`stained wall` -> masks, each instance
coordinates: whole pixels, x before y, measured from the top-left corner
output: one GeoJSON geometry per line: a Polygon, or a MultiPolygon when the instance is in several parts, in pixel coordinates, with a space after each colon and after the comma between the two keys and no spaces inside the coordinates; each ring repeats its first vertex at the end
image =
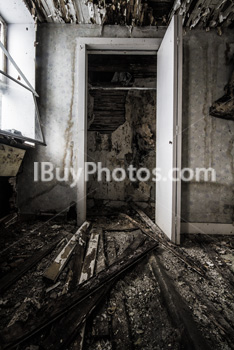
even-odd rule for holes
{"type": "MultiPolygon", "coordinates": [[[[215,182],[199,182],[183,183],[182,188],[182,219],[191,222],[210,222],[229,223],[233,222],[233,216],[234,150],[233,146],[234,134],[234,125],[233,121],[217,119],[209,115],[209,108],[214,101],[223,95],[224,86],[228,82],[233,66],[233,30],[224,30],[222,36],[218,36],[216,31],[207,32],[195,29],[184,34],[183,98],[183,166],[192,168],[201,167],[214,167],[217,177],[215,182]]],[[[33,175],[34,162],[46,162],[51,161],[55,167],[59,167],[63,173],[65,168],[75,166],[77,159],[76,138],[77,123],[75,119],[76,111],[80,108],[77,104],[76,59],[76,38],[82,36],[131,37],[162,37],[162,33],[155,28],[134,28],[132,32],[125,27],[117,26],[108,26],[103,29],[93,25],[56,25],[39,25],[37,37],[37,89],[40,96],[39,105],[47,146],[28,151],[24,160],[23,170],[18,179],[18,203],[21,213],[37,213],[41,211],[66,211],[72,202],[76,201],[76,187],[70,187],[71,179],[67,182],[59,182],[55,180],[46,182],[34,182],[33,175]]],[[[123,130],[115,133],[114,140],[120,139],[122,134],[124,140],[125,134],[123,130]]],[[[130,155],[134,149],[129,150],[130,155]]],[[[126,198],[122,195],[121,200],[126,198]]],[[[126,123],[124,128],[128,128],[126,123]]]]}

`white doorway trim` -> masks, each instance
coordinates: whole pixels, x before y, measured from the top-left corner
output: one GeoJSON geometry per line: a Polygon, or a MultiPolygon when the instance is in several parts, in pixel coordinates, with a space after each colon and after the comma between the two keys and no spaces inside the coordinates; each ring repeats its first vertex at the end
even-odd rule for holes
{"type": "Polygon", "coordinates": [[[77,224],[80,225],[86,220],[86,190],[87,184],[85,180],[86,175],[85,172],[85,164],[87,157],[87,107],[88,85],[88,54],[117,54],[134,55],[138,54],[145,55],[149,55],[156,54],[162,40],[161,38],[99,38],[95,37],[93,38],[83,37],[77,39],[78,88],[78,120],[77,125],[78,129],[77,138],[77,147],[78,151],[77,158],[77,170],[82,169],[77,185],[77,224]]]}

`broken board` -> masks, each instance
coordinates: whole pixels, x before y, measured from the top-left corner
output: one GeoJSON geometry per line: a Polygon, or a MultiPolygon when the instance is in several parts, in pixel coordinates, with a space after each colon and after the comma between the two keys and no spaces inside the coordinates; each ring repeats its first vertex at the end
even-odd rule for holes
{"type": "Polygon", "coordinates": [[[61,251],[53,262],[44,273],[44,277],[55,282],[59,276],[69,259],[72,253],[76,246],[79,237],[82,231],[86,231],[89,226],[89,222],[85,221],[82,225],[72,237],[66,245],[61,251]]]}
{"type": "MultiPolygon", "coordinates": [[[[79,282],[79,284],[87,280],[93,276],[96,262],[96,258],[100,234],[93,229],[91,233],[90,239],[88,245],[87,252],[84,261],[79,282]]],[[[76,339],[73,345],[73,349],[76,350],[82,350],[83,346],[85,331],[86,325],[85,321],[80,328],[77,335],[76,339]]]]}

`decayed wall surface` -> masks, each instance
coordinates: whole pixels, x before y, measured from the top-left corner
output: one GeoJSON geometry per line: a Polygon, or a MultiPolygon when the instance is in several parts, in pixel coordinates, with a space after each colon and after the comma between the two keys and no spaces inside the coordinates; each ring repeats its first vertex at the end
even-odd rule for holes
{"type": "Polygon", "coordinates": [[[233,121],[223,120],[209,116],[209,109],[213,102],[223,95],[225,86],[230,78],[234,63],[233,58],[234,51],[233,42],[233,32],[225,33],[220,37],[214,32],[210,32],[206,33],[197,31],[192,31],[184,37],[184,48],[183,111],[183,167],[189,167],[193,168],[202,167],[207,168],[211,167],[215,169],[217,174],[217,178],[215,182],[191,182],[182,185],[182,219],[192,222],[210,222],[233,223],[234,197],[234,125],[233,121]]]}
{"type": "MultiPolygon", "coordinates": [[[[231,54],[233,42],[233,32],[225,33],[220,37],[213,31],[207,33],[203,31],[194,30],[184,35],[184,50],[183,123],[183,166],[198,167],[208,167],[213,166],[217,171],[217,181],[213,183],[197,183],[183,184],[182,193],[182,218],[192,222],[214,222],[231,223],[233,212],[233,133],[234,125],[232,121],[217,119],[209,116],[209,108],[213,102],[223,95],[223,89],[228,80],[234,63],[227,65],[226,61],[231,54]]],[[[112,36],[127,37],[131,35],[128,29],[124,27],[104,27],[104,32],[97,26],[47,25],[38,28],[37,69],[37,87],[40,97],[40,110],[46,138],[47,147],[39,147],[26,153],[23,166],[23,171],[18,179],[18,200],[21,213],[32,213],[49,210],[61,211],[67,209],[72,201],[76,201],[76,188],[70,188],[69,183],[55,181],[44,183],[33,181],[33,162],[52,161],[55,167],[65,168],[76,163],[76,121],[74,117],[77,106],[76,95],[75,69],[76,65],[75,55],[76,37],[81,36],[112,36]]],[[[138,37],[157,37],[156,28],[147,29],[133,28],[132,36],[138,37]]]]}
{"type": "MultiPolygon", "coordinates": [[[[112,173],[115,168],[122,168],[128,173],[128,167],[131,165],[137,169],[144,168],[148,168],[152,174],[152,170],[156,165],[155,149],[156,117],[156,92],[150,91],[128,91],[125,102],[125,122],[114,131],[108,134],[91,131],[88,132],[88,161],[97,163],[101,162],[103,167],[107,167],[112,173]]],[[[97,176],[91,176],[88,186],[88,208],[97,205],[108,205],[118,207],[125,205],[129,201],[135,201],[145,205],[154,206],[155,198],[155,183],[150,179],[147,181],[139,181],[131,182],[128,177],[123,181],[119,182],[114,181],[106,182],[104,175],[102,181],[97,181],[97,176]]],[[[145,78],[143,86],[147,86],[147,81],[145,78]]]]}

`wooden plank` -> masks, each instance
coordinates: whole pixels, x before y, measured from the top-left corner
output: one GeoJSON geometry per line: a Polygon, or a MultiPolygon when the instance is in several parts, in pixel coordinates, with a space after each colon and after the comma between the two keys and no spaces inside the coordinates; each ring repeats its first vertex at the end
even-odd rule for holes
{"type": "Polygon", "coordinates": [[[151,228],[157,235],[160,231],[156,224],[154,223],[153,222],[144,212],[133,203],[131,203],[131,207],[138,213],[141,218],[146,224],[149,228],[151,228]]]}
{"type": "MultiPolygon", "coordinates": [[[[106,299],[100,306],[97,311],[93,318],[92,323],[92,336],[97,337],[105,337],[109,336],[109,325],[107,311],[107,304],[106,299]]],[[[104,235],[102,230],[101,230],[99,242],[99,243],[96,266],[96,274],[97,274],[105,269],[107,265],[106,258],[104,250],[104,235]]]]}
{"type": "Polygon", "coordinates": [[[9,227],[11,225],[16,222],[18,218],[18,214],[16,213],[11,213],[0,219],[0,225],[6,226],[5,227],[5,228],[9,227]]]}
{"type": "Polygon", "coordinates": [[[141,223],[138,222],[132,218],[128,215],[124,213],[122,213],[119,215],[127,219],[134,225],[140,229],[144,234],[156,241],[158,241],[158,237],[154,234],[141,223]]]}
{"type": "Polygon", "coordinates": [[[77,287],[77,282],[78,280],[79,282],[82,269],[84,259],[85,255],[86,245],[88,236],[86,231],[84,230],[80,233],[77,244],[75,248],[75,252],[74,256],[72,269],[73,275],[73,277],[69,289],[74,291],[77,287]]]}
{"type": "MultiPolygon", "coordinates": [[[[86,255],[84,261],[79,282],[79,284],[87,280],[93,276],[96,262],[96,258],[99,239],[100,235],[100,230],[96,231],[95,229],[92,229],[86,255]]],[[[76,350],[82,350],[84,341],[84,337],[85,333],[86,323],[84,322],[80,328],[76,337],[76,339],[73,344],[73,349],[76,350]]]]}
{"type": "Polygon", "coordinates": [[[117,258],[116,250],[116,246],[115,241],[113,235],[114,234],[109,234],[107,231],[105,235],[106,243],[106,253],[107,257],[108,265],[109,266],[115,262],[117,258]]]}
{"type": "Polygon", "coordinates": [[[14,272],[9,275],[4,276],[0,281],[0,293],[4,292],[18,280],[27,272],[52,251],[56,246],[59,242],[59,240],[57,240],[57,241],[44,248],[40,249],[39,251],[34,253],[27,261],[20,265],[21,266],[14,271],[14,272]]]}
{"type": "Polygon", "coordinates": [[[103,231],[99,226],[99,242],[97,256],[96,269],[95,273],[97,274],[104,270],[106,267],[107,266],[106,259],[104,251],[104,242],[103,231]]]}
{"type": "MultiPolygon", "coordinates": [[[[156,242],[150,241],[136,249],[132,249],[131,252],[125,253],[113,264],[105,270],[101,272],[97,275],[82,283],[79,287],[79,289],[69,295],[64,295],[59,298],[49,306],[47,305],[39,310],[36,314],[31,315],[24,324],[16,323],[11,327],[5,329],[1,334],[3,343],[7,344],[7,347],[14,347],[38,332],[65,315],[70,315],[74,314],[70,311],[74,310],[77,318],[77,307],[83,305],[87,305],[90,300],[90,296],[94,297],[99,290],[110,282],[114,280],[121,275],[147,255],[148,253],[157,248],[158,244],[156,242]]],[[[63,323],[63,329],[65,329],[67,335],[67,330],[63,323]]],[[[138,240],[138,245],[141,244],[138,240]]]]}
{"type": "Polygon", "coordinates": [[[68,261],[71,256],[72,252],[73,252],[79,238],[80,233],[84,230],[85,232],[89,226],[89,222],[85,221],[82,225],[72,237],[66,245],[61,251],[55,259],[54,261],[44,273],[43,276],[48,279],[54,281],[52,282],[56,282],[57,279],[68,261]]]}
{"type": "Polygon", "coordinates": [[[96,258],[98,245],[100,233],[98,231],[97,233],[95,229],[92,229],[90,239],[88,245],[87,252],[84,261],[79,281],[79,285],[80,284],[88,279],[93,276],[96,262],[96,258]]]}

